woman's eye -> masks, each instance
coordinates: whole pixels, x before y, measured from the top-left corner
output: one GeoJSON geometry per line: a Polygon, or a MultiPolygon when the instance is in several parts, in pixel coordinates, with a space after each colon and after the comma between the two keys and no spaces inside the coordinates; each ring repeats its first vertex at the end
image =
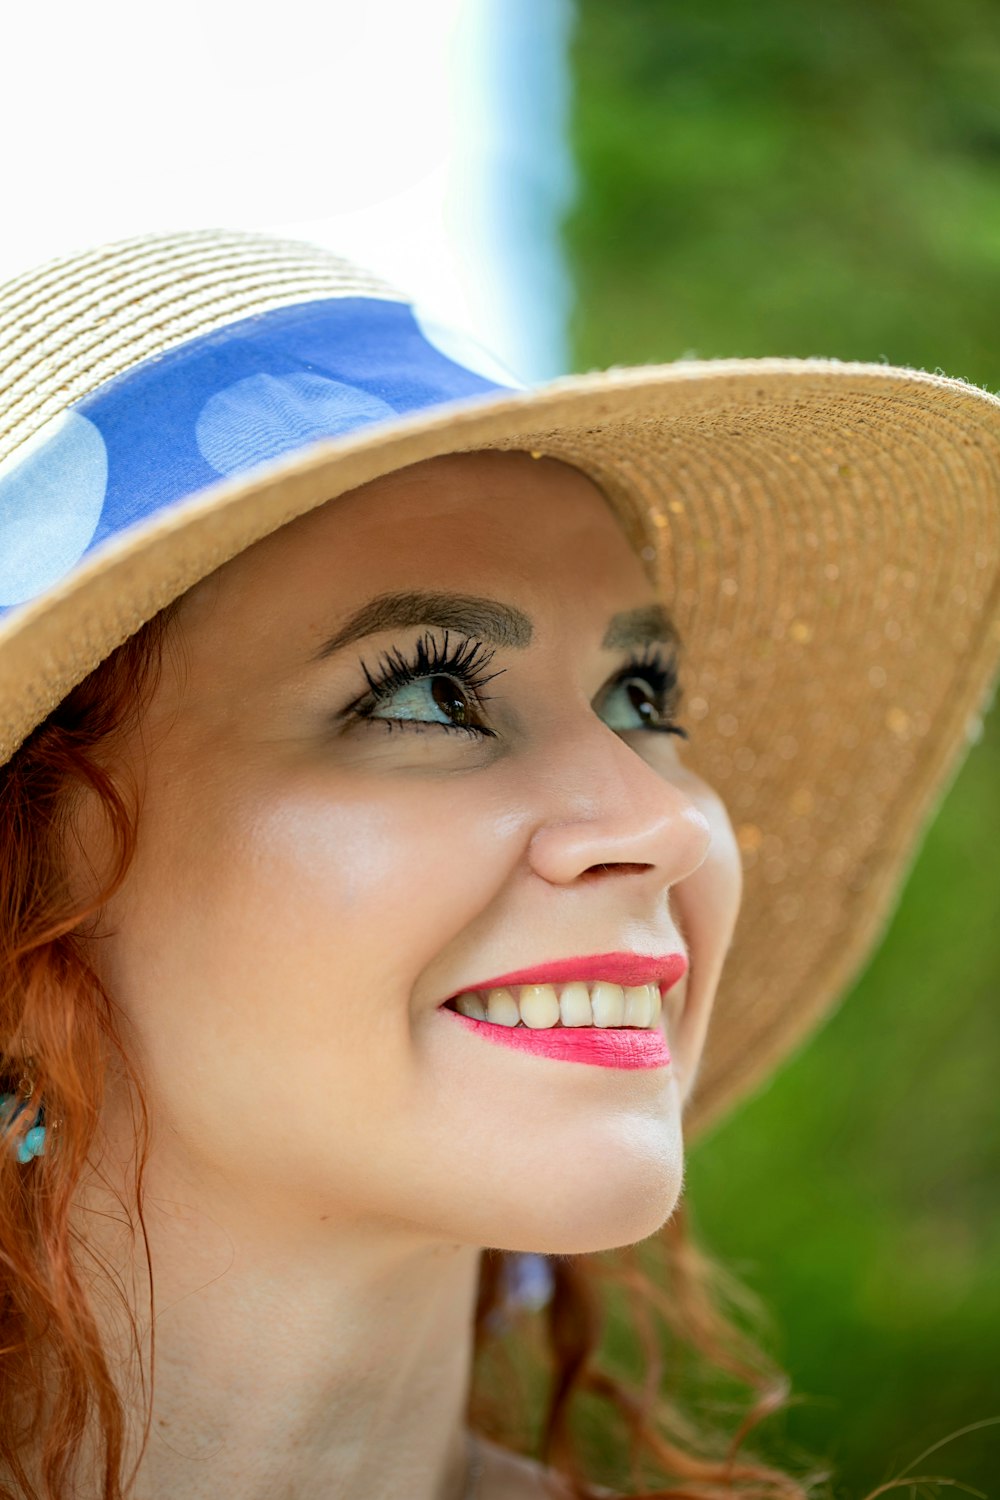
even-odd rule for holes
{"type": "MultiPolygon", "coordinates": [[[[473,637],[451,644],[446,630],[442,641],[429,632],[416,643],[412,656],[395,647],[382,655],[378,673],[361,664],[370,691],[343,711],[342,719],[380,722],[387,731],[397,727],[417,730],[435,727],[476,737],[497,738],[497,733],[483,717],[483,705],[490,698],[482,689],[505,670],[487,671],[495,653],[473,637]]],[[[647,657],[629,663],[604,687],[597,708],[609,726],[618,732],[642,729],[688,737],[674,719],[680,701],[676,664],[654,651],[647,657]]]]}
{"type": "Polygon", "coordinates": [[[389,722],[400,721],[435,723],[448,727],[470,729],[483,727],[466,689],[452,678],[443,674],[435,674],[402,685],[383,697],[365,716],[389,722]]]}
{"type": "Polygon", "coordinates": [[[656,690],[645,678],[632,676],[615,682],[607,691],[601,703],[601,712],[608,726],[619,731],[649,728],[685,736],[685,732],[670,717],[669,706],[665,709],[658,703],[656,690]]]}

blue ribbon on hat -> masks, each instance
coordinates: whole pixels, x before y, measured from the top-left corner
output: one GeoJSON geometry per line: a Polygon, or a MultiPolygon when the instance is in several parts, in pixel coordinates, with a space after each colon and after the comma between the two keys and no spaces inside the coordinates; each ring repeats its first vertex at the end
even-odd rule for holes
{"type": "Polygon", "coordinates": [[[72,571],[85,556],[122,533],[224,479],[241,475],[300,449],[434,407],[518,388],[520,383],[469,337],[434,322],[406,302],[369,296],[321,299],[262,312],[193,338],[114,377],[56,417],[0,465],[0,617],[41,594],[72,571]]]}

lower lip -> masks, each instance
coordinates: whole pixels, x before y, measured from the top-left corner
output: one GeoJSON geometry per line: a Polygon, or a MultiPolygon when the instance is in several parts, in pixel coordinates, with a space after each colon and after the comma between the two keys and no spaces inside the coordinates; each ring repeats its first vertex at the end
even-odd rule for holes
{"type": "Polygon", "coordinates": [[[508,1027],[467,1017],[456,1011],[442,1007],[442,1012],[470,1031],[499,1045],[556,1059],[618,1069],[650,1069],[667,1067],[672,1060],[664,1034],[658,1027],[632,1028],[559,1027],[536,1029],[523,1026],[508,1027]]]}

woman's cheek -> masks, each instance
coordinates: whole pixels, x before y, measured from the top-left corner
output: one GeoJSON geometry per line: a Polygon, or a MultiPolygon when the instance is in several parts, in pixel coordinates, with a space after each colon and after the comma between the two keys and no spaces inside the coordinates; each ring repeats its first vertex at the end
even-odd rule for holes
{"type": "Polygon", "coordinates": [[[415,779],[402,774],[396,778],[348,776],[298,788],[255,808],[228,840],[230,854],[243,850],[243,867],[253,889],[245,893],[265,933],[272,928],[275,911],[280,908],[285,932],[280,944],[302,953],[330,957],[371,979],[409,988],[422,971],[493,899],[510,870],[512,833],[499,838],[490,805],[472,780],[415,779]]]}
{"type": "Polygon", "coordinates": [[[699,868],[672,889],[670,896],[671,911],[689,950],[690,971],[668,996],[666,1006],[667,1028],[683,1098],[690,1093],[706,1040],[714,1000],[738,916],[742,889],[742,862],[732,825],[721,799],[701,780],[692,775],[688,792],[710,825],[711,837],[708,853],[699,868]]]}

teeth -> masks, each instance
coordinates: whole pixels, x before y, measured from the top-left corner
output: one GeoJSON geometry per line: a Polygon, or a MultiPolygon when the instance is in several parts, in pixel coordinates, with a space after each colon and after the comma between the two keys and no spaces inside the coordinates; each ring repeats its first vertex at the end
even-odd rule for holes
{"type": "Polygon", "coordinates": [[[624,1025],[625,1017],[625,1009],[624,992],[621,986],[604,982],[598,982],[593,985],[591,991],[591,1000],[595,1025],[599,1027],[620,1027],[624,1025]]]}
{"type": "Polygon", "coordinates": [[[656,984],[625,987],[602,981],[587,983],[578,981],[561,985],[528,985],[511,988],[497,988],[484,992],[472,991],[461,994],[451,1004],[462,1014],[477,1020],[508,1026],[522,1025],[534,1029],[548,1029],[555,1026],[613,1028],[629,1027],[648,1029],[659,1024],[663,1004],[656,984]]]}
{"type": "Polygon", "coordinates": [[[645,1028],[650,1026],[652,1006],[649,986],[628,987],[624,991],[624,1025],[645,1028]]]}
{"type": "Polygon", "coordinates": [[[465,992],[456,998],[454,1004],[461,1014],[477,1020],[487,1020],[487,1011],[479,994],[475,992],[465,992]]]}
{"type": "Polygon", "coordinates": [[[553,985],[520,986],[519,1006],[521,1018],[527,1026],[536,1029],[553,1027],[560,1019],[559,1001],[553,985]]]}
{"type": "Polygon", "coordinates": [[[520,1015],[517,1001],[507,988],[497,988],[488,991],[487,1004],[487,1018],[491,1023],[513,1027],[517,1025],[520,1019],[520,1015]]]}
{"type": "Polygon", "coordinates": [[[575,982],[564,985],[559,996],[559,1010],[563,1026],[592,1026],[594,1021],[589,989],[584,982],[575,982]]]}

